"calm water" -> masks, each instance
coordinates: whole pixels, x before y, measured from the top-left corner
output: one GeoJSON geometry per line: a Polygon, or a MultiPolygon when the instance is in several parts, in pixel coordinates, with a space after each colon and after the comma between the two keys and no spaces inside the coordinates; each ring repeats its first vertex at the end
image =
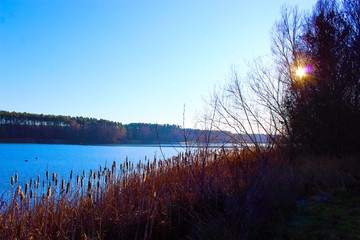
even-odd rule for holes
{"type": "MultiPolygon", "coordinates": [[[[151,160],[155,156],[158,158],[164,158],[158,145],[128,145],[106,146],[63,145],[49,144],[0,144],[0,194],[10,191],[10,178],[17,173],[19,176],[19,183],[24,184],[28,182],[30,178],[35,179],[38,175],[45,176],[45,173],[48,169],[49,173],[56,172],[60,178],[69,179],[70,171],[73,170],[75,176],[84,170],[88,172],[91,169],[98,170],[100,166],[104,167],[106,166],[110,167],[114,161],[121,163],[128,157],[129,161],[137,162],[140,160],[144,161],[146,157],[151,160]]],[[[162,145],[162,152],[166,158],[176,155],[181,149],[178,145],[176,149],[170,145],[162,145]]]]}

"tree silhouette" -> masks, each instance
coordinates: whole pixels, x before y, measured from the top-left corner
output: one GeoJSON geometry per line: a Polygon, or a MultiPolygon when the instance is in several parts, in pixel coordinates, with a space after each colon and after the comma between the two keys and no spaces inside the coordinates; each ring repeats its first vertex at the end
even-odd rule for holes
{"type": "MultiPolygon", "coordinates": [[[[337,155],[358,153],[360,149],[360,23],[360,0],[344,0],[340,2],[333,0],[319,0],[310,14],[301,14],[296,7],[283,6],[280,20],[275,23],[272,36],[272,55],[270,59],[260,58],[255,60],[246,77],[239,77],[235,71],[229,84],[221,91],[215,93],[211,106],[215,109],[217,118],[214,122],[218,123],[218,129],[228,129],[239,134],[230,136],[244,136],[239,133],[244,133],[250,137],[259,132],[265,133],[271,141],[271,146],[283,150],[292,160],[299,152],[306,153],[331,154],[337,155]]],[[[244,139],[232,139],[241,143],[244,139]]],[[[260,146],[255,138],[253,144],[260,146]]]]}
{"type": "MultiPolygon", "coordinates": [[[[292,94],[288,95],[287,104],[289,119],[295,139],[301,144],[302,149],[307,149],[316,153],[342,154],[357,151],[360,146],[360,133],[359,124],[360,120],[359,97],[359,59],[356,55],[358,51],[358,42],[353,39],[359,39],[359,33],[353,26],[353,20],[348,16],[349,12],[345,9],[335,0],[319,0],[310,17],[306,19],[301,37],[301,47],[298,51],[298,55],[304,56],[304,61],[310,68],[308,74],[301,79],[297,85],[289,90],[292,94]]],[[[356,1],[345,1],[351,6],[356,5],[356,1]]]]}

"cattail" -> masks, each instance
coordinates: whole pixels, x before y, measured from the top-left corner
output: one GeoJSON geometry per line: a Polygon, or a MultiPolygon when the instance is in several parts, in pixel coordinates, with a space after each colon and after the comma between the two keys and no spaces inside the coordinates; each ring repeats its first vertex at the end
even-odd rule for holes
{"type": "Polygon", "coordinates": [[[61,186],[61,191],[63,192],[65,189],[65,181],[66,180],[62,179],[61,186]]]}
{"type": "Polygon", "coordinates": [[[19,195],[21,191],[21,187],[19,184],[18,186],[15,193],[17,195],[19,195]]]}
{"type": "Polygon", "coordinates": [[[110,181],[111,173],[109,169],[108,170],[106,173],[107,178],[108,176],[108,181],[110,181]]]}
{"type": "Polygon", "coordinates": [[[26,196],[27,194],[27,193],[29,185],[27,184],[25,184],[25,191],[24,192],[26,196]]]}
{"type": "Polygon", "coordinates": [[[12,175],[11,180],[11,187],[15,186],[14,185],[14,177],[12,175]]]}
{"type": "Polygon", "coordinates": [[[30,180],[30,185],[29,185],[31,189],[32,185],[32,181],[33,181],[31,177],[30,180]]]}
{"type": "Polygon", "coordinates": [[[143,182],[145,182],[147,177],[146,172],[143,172],[143,182]]]}
{"type": "Polygon", "coordinates": [[[92,195],[93,194],[89,193],[88,196],[88,197],[91,201],[92,198],[92,195]]]}
{"type": "Polygon", "coordinates": [[[92,184],[90,180],[88,182],[88,191],[91,191],[92,189],[92,184]]]}
{"type": "Polygon", "coordinates": [[[38,186],[37,182],[38,181],[34,180],[34,188],[37,188],[38,186]]]}
{"type": "Polygon", "coordinates": [[[30,198],[32,198],[33,194],[32,190],[30,190],[30,198]]]}
{"type": "Polygon", "coordinates": [[[93,174],[93,179],[96,180],[96,176],[97,176],[95,171],[93,174]]]}
{"type": "Polygon", "coordinates": [[[18,181],[18,174],[16,172],[15,177],[15,183],[19,182],[18,181]]]}
{"type": "Polygon", "coordinates": [[[51,196],[51,187],[48,187],[47,192],[47,197],[50,198],[51,196]]]}
{"type": "Polygon", "coordinates": [[[46,179],[48,182],[49,173],[47,169],[46,174],[46,179]]]}
{"type": "Polygon", "coordinates": [[[40,175],[38,175],[37,180],[38,183],[40,183],[40,175]]]}
{"type": "Polygon", "coordinates": [[[84,169],[83,171],[83,177],[85,180],[86,177],[86,173],[84,169]]]}
{"type": "Polygon", "coordinates": [[[110,183],[111,181],[111,172],[107,172],[107,174],[105,176],[105,181],[106,183],[110,183]]]}
{"type": "Polygon", "coordinates": [[[55,182],[56,177],[56,173],[54,172],[53,171],[52,177],[52,181],[55,182]]]}
{"type": "Polygon", "coordinates": [[[25,197],[24,193],[22,191],[20,194],[20,201],[22,201],[25,197]]]}
{"type": "Polygon", "coordinates": [[[77,184],[79,184],[80,180],[80,176],[78,174],[77,176],[77,184]]]}
{"type": "Polygon", "coordinates": [[[70,181],[72,179],[73,171],[71,169],[70,174],[70,181]]]}
{"type": "Polygon", "coordinates": [[[100,188],[100,181],[97,181],[97,190],[101,189],[100,188]]]}
{"type": "Polygon", "coordinates": [[[67,184],[66,190],[66,194],[69,192],[70,188],[70,182],[71,184],[70,180],[67,184]]]}

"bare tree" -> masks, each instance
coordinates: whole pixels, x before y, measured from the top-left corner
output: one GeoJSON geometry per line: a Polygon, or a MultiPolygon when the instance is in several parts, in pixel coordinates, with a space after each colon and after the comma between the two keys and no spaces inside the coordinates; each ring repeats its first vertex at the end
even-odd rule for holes
{"type": "Polygon", "coordinates": [[[298,78],[294,73],[303,60],[299,50],[299,39],[302,23],[302,17],[297,8],[283,7],[281,19],[274,26],[272,40],[272,55],[270,59],[262,58],[257,58],[250,67],[250,72],[244,77],[239,77],[236,71],[232,72],[232,77],[225,87],[221,90],[214,93],[211,103],[211,107],[215,110],[217,119],[213,122],[219,123],[216,126],[219,130],[224,129],[236,134],[229,134],[229,137],[234,141],[241,144],[251,142],[255,147],[256,152],[260,150],[260,142],[257,134],[261,133],[266,135],[269,141],[267,148],[279,147],[284,149],[284,140],[289,149],[291,154],[293,154],[293,149],[294,141],[290,124],[289,124],[285,102],[289,89],[297,82],[298,78]]]}

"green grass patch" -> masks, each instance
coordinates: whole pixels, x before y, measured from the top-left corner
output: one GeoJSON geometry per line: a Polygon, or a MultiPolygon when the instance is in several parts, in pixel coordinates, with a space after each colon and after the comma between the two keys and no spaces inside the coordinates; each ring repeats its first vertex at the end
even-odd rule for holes
{"type": "Polygon", "coordinates": [[[320,195],[311,196],[304,200],[299,202],[296,206],[295,212],[288,222],[283,226],[285,231],[284,238],[291,239],[360,239],[360,191],[359,193],[360,183],[349,185],[346,189],[336,189],[331,193],[327,193],[320,195]]]}

